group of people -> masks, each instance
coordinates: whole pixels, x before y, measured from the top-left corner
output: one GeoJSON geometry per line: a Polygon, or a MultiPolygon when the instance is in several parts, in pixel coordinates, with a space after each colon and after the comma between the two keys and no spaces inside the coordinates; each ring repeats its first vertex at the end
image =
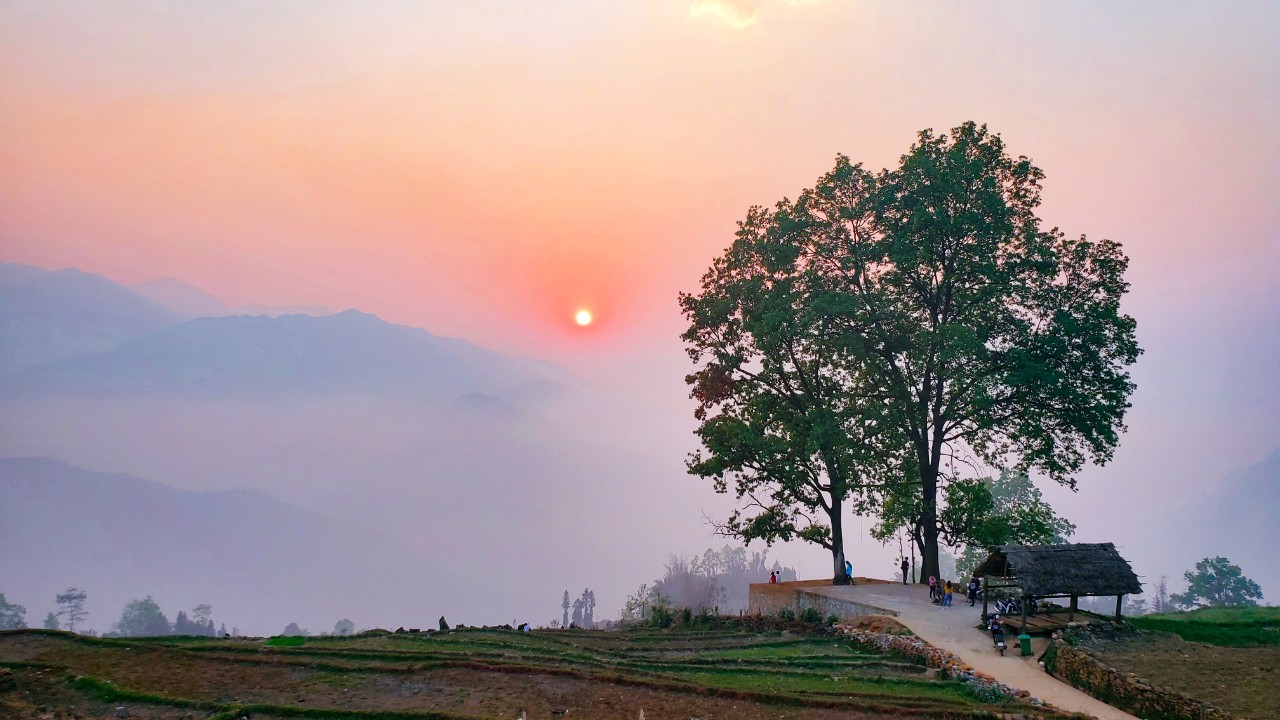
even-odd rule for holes
{"type": "MultiPolygon", "coordinates": [[[[959,592],[961,587],[958,583],[950,580],[942,581],[932,575],[928,579],[930,600],[939,604],[945,608],[953,607],[953,595],[959,592]]],[[[980,584],[975,576],[970,579],[966,588],[967,597],[972,608],[979,597],[980,584]]]]}

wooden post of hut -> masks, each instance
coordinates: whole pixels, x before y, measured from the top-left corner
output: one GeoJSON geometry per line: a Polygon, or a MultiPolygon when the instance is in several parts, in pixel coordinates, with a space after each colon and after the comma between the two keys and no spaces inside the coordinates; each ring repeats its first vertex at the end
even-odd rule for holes
{"type": "Polygon", "coordinates": [[[1078,595],[1071,595],[1069,607],[1068,622],[1074,621],[1074,615],[1078,608],[1078,595]]]}
{"type": "Polygon", "coordinates": [[[1120,622],[1122,618],[1122,608],[1123,594],[1119,594],[1121,595],[1117,595],[1116,602],[1115,621],[1120,622]]]}
{"type": "Polygon", "coordinates": [[[989,588],[988,579],[985,575],[982,579],[983,587],[983,602],[982,617],[985,623],[988,614],[988,602],[989,588]]]}

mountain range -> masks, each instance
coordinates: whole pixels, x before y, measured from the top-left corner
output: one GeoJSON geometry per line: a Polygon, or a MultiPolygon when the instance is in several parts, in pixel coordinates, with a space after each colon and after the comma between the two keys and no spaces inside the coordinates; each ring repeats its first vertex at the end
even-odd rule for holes
{"type": "MultiPolygon", "coordinates": [[[[44,335],[76,338],[57,354],[41,356],[32,334],[10,333],[0,338],[18,361],[0,375],[0,456],[52,458],[81,468],[146,478],[179,492],[218,493],[253,488],[299,510],[389,539],[390,555],[366,554],[371,594],[379,571],[455,579],[432,591],[432,607],[463,608],[470,623],[555,618],[562,591],[595,587],[604,617],[675,549],[704,547],[711,537],[700,516],[724,501],[686,476],[681,449],[692,446],[688,419],[578,385],[557,365],[502,354],[353,310],[322,316],[221,316],[190,319],[131,288],[86,273],[58,271],[75,282],[5,307],[14,327],[42,327],[44,335]],[[85,286],[97,287],[95,315],[80,324],[68,322],[86,302],[85,286]],[[487,585],[504,591],[472,593],[487,585]]],[[[26,546],[38,561],[3,579],[7,597],[48,593],[41,572],[55,573],[55,584],[88,585],[66,555],[43,557],[38,547],[26,546]]],[[[273,608],[275,590],[246,581],[226,564],[220,577],[247,601],[273,608]]],[[[31,284],[56,273],[6,265],[0,273],[0,293],[31,291],[31,284]]],[[[129,554],[100,557],[101,578],[133,576],[129,554]]],[[[148,516],[153,504],[142,500],[110,510],[124,518],[148,516]]],[[[44,514],[50,533],[57,534],[86,518],[44,514]]],[[[271,623],[241,616],[240,624],[257,632],[275,632],[271,623]]],[[[185,593],[190,577],[175,576],[163,590],[185,593]]],[[[129,582],[115,595],[162,592],[129,582]]],[[[358,625],[365,606],[345,605],[358,625]]],[[[314,568],[311,556],[299,555],[298,567],[314,568]]],[[[191,517],[196,528],[208,525],[207,516],[191,517]]],[[[181,523],[183,505],[168,514],[181,523]]],[[[368,617],[381,606],[370,597],[368,617]]]]}
{"type": "MultiPolygon", "coordinates": [[[[290,622],[326,632],[342,617],[358,618],[365,626],[406,622],[432,626],[440,614],[456,616],[466,608],[447,604],[441,588],[460,585],[458,580],[436,569],[436,559],[413,552],[385,536],[303,511],[262,492],[247,490],[196,492],[178,489],[129,475],[94,472],[45,458],[0,458],[0,561],[10,598],[22,597],[31,612],[27,622],[34,624],[54,605],[54,595],[73,585],[88,592],[89,626],[105,632],[128,601],[151,594],[169,615],[208,602],[226,627],[243,626],[247,631],[276,632],[290,622]]],[[[474,586],[463,588],[476,595],[485,594],[474,586]]]]}

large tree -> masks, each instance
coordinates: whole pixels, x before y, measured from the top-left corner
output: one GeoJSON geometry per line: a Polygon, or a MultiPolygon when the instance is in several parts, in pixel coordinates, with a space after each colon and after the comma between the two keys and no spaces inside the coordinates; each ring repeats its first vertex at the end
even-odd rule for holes
{"type": "Polygon", "coordinates": [[[141,637],[166,635],[172,632],[172,627],[163,612],[150,595],[144,599],[130,601],[123,610],[121,618],[116,625],[119,635],[141,637]]]}
{"type": "Polygon", "coordinates": [[[923,557],[922,578],[938,572],[939,492],[979,464],[1026,473],[1034,471],[1074,488],[1074,474],[1088,462],[1105,463],[1114,453],[1133,386],[1126,369],[1139,355],[1133,319],[1120,312],[1128,261],[1117,242],[1068,237],[1056,229],[1045,229],[1036,215],[1043,173],[1024,157],[1012,158],[988,128],[967,123],[943,135],[924,130],[897,167],[874,175],[841,155],[834,169],[796,199],[749,211],[732,245],[703,278],[701,292],[680,296],[690,326],[683,336],[697,368],[690,377],[703,449],[690,459],[690,472],[713,479],[719,492],[733,489],[742,502],[721,529],[745,539],[807,539],[832,551],[836,582],[843,581],[842,513],[914,510],[908,524],[923,557]]]}
{"type": "Polygon", "coordinates": [[[1188,584],[1187,592],[1170,596],[1171,603],[1186,609],[1198,607],[1246,607],[1257,606],[1263,597],[1260,585],[1244,576],[1240,567],[1233,564],[1225,557],[1203,558],[1196,564],[1194,570],[1185,572],[1184,578],[1188,584]]]}

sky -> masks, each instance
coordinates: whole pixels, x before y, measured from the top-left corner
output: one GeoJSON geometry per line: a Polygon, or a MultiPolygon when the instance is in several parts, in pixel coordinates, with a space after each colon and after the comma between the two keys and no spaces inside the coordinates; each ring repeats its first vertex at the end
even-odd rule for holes
{"type": "Polygon", "coordinates": [[[419,2],[81,2],[8,0],[0,15],[0,260],[95,272],[129,284],[176,276],[231,304],[350,306],[508,353],[552,360],[597,386],[688,414],[677,293],[693,290],[750,206],[796,195],[846,154],[874,169],[893,165],[921,129],[983,122],[1046,171],[1042,218],[1070,233],[1117,239],[1132,259],[1127,303],[1146,353],[1133,371],[1139,387],[1126,436],[1112,466],[1085,472],[1079,493],[1052,494],[1085,535],[1120,538],[1155,572],[1181,569],[1103,506],[1120,499],[1171,510],[1212,492],[1214,482],[1280,448],[1280,395],[1275,386],[1280,337],[1280,249],[1280,6],[1269,2],[877,3],[842,0],[610,0],[419,2]],[[596,317],[585,329],[573,322],[582,307],[596,317]]]}

